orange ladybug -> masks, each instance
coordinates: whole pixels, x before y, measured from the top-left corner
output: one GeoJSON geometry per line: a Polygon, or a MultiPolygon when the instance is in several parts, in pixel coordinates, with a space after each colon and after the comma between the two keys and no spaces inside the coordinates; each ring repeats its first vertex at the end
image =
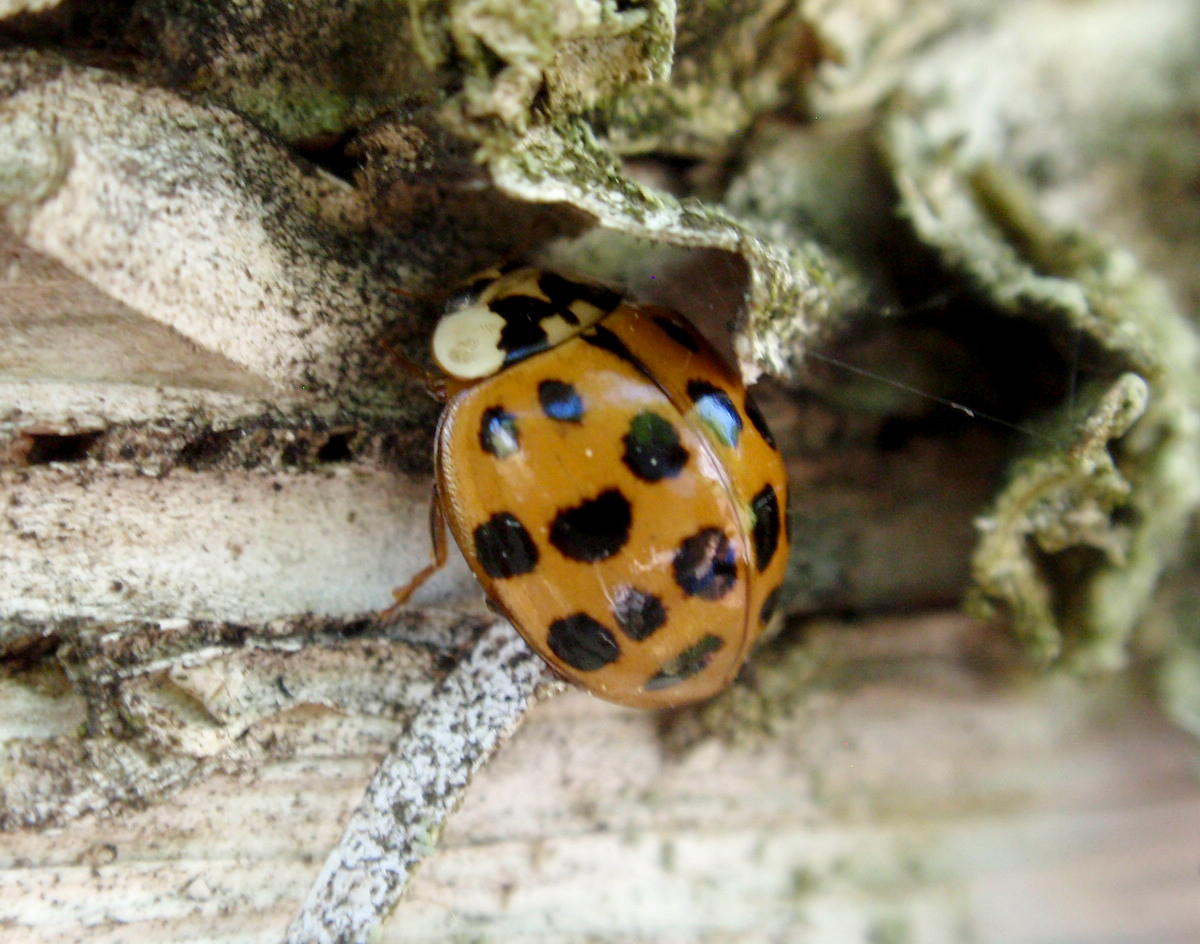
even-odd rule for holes
{"type": "Polygon", "coordinates": [[[739,377],[681,315],[663,307],[633,303],[606,287],[519,264],[484,272],[450,300],[433,336],[433,357],[446,376],[429,386],[446,404],[436,431],[435,492],[431,516],[435,561],[395,595],[399,605],[445,561],[445,522],[495,609],[504,614],[556,672],[605,700],[646,708],[674,706],[713,696],[731,681],[777,606],[789,552],[786,474],[771,433],[739,377]]]}

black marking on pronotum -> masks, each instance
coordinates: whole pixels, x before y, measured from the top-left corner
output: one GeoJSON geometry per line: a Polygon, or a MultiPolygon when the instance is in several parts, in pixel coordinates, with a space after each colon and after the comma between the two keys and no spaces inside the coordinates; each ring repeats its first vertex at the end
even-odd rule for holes
{"type": "Polygon", "coordinates": [[[482,449],[498,458],[504,458],[519,451],[519,434],[515,416],[500,406],[493,406],[485,410],[480,418],[479,441],[482,449]]]}
{"type": "Polygon", "coordinates": [[[487,521],[475,528],[473,534],[476,556],[487,575],[493,578],[500,579],[527,574],[535,569],[538,559],[537,548],[527,530],[515,516],[506,511],[494,515],[487,521]]]}
{"type": "Polygon", "coordinates": [[[622,439],[626,449],[622,460],[635,476],[647,482],[657,482],[663,479],[676,477],[684,467],[688,459],[688,451],[681,445],[678,431],[668,420],[651,411],[642,411],[631,420],[629,430],[622,439]]]}
{"type": "Polygon", "coordinates": [[[736,447],[742,428],[742,420],[728,393],[704,380],[694,379],[687,382],[687,396],[694,402],[699,419],[710,429],[720,442],[730,447],[736,447]]]}
{"type": "Polygon", "coordinates": [[[542,322],[557,314],[571,325],[579,325],[578,318],[569,310],[529,295],[518,294],[494,299],[489,303],[489,309],[504,319],[505,324],[500,333],[499,346],[506,354],[505,363],[510,364],[545,348],[548,343],[548,336],[542,322]]]}
{"type": "Polygon", "coordinates": [[[574,507],[560,510],[556,515],[550,527],[549,542],[566,557],[581,562],[590,563],[605,559],[617,553],[628,541],[631,522],[631,509],[629,501],[616,489],[608,489],[574,507]]]}
{"type": "Polygon", "coordinates": [[[567,309],[570,304],[577,300],[583,301],[606,313],[615,309],[622,301],[621,294],[609,288],[592,283],[575,281],[549,271],[542,271],[538,277],[538,285],[541,290],[559,310],[567,309]]]}
{"type": "Polygon", "coordinates": [[[777,495],[769,482],[751,499],[751,510],[753,518],[753,538],[757,570],[761,572],[768,566],[775,553],[778,546],[780,531],[780,509],[777,495]]]}
{"type": "Polygon", "coordinates": [[[708,633],[700,640],[663,665],[662,669],[645,684],[644,688],[651,691],[664,689],[679,683],[698,674],[708,666],[713,655],[723,647],[723,640],[719,637],[708,633]]]}
{"type": "Polygon", "coordinates": [[[694,336],[686,329],[676,321],[664,315],[655,315],[652,319],[657,326],[674,341],[686,349],[694,353],[699,352],[699,344],[694,336]]]}
{"type": "Polygon", "coordinates": [[[501,317],[505,323],[500,333],[499,346],[506,353],[505,364],[511,364],[548,347],[548,337],[544,322],[557,315],[569,326],[579,327],[581,321],[571,307],[572,303],[582,301],[594,306],[604,313],[610,312],[620,304],[621,296],[608,288],[570,280],[550,272],[540,272],[537,277],[538,287],[546,297],[545,299],[523,292],[495,297],[487,304],[490,310],[501,317]]]}
{"type": "Polygon", "coordinates": [[[613,632],[584,612],[577,612],[552,622],[549,627],[547,641],[548,648],[565,663],[576,670],[585,672],[597,670],[615,661],[620,656],[620,647],[613,632]]]}
{"type": "Polygon", "coordinates": [[[521,265],[514,266],[507,264],[472,277],[471,281],[455,290],[446,301],[443,307],[444,313],[451,313],[476,303],[487,289],[496,283],[497,279],[521,265]]]}
{"type": "Polygon", "coordinates": [[[613,615],[619,627],[633,640],[641,641],[649,637],[666,623],[667,615],[665,607],[659,597],[631,586],[623,586],[614,594],[613,607],[613,615]]]}
{"type": "Polygon", "coordinates": [[[696,596],[708,600],[720,599],[733,589],[737,578],[736,551],[726,535],[718,528],[706,527],[682,542],[674,558],[673,565],[674,579],[687,596],[696,596]]]}
{"type": "Polygon", "coordinates": [[[548,379],[541,382],[538,387],[539,401],[544,413],[552,419],[562,422],[577,423],[581,422],[584,412],[583,403],[576,389],[571,384],[558,380],[548,379]]]}

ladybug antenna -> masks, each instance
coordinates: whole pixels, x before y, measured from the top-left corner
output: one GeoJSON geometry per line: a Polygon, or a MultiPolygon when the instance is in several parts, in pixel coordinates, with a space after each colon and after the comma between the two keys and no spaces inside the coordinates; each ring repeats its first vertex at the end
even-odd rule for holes
{"type": "Polygon", "coordinates": [[[425,368],[381,338],[379,343],[404,373],[421,384],[432,397],[440,402],[445,402],[448,396],[447,385],[444,378],[436,373],[425,368]]]}
{"type": "Polygon", "coordinates": [[[405,298],[430,304],[440,306],[444,304],[449,296],[446,292],[416,292],[392,286],[387,286],[388,290],[405,298]]]}

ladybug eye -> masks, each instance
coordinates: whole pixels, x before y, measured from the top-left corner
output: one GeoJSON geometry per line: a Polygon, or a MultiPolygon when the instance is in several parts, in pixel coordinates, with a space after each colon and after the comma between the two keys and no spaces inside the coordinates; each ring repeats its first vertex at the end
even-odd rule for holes
{"type": "Polygon", "coordinates": [[[448,315],[459,311],[474,303],[478,298],[478,292],[474,286],[470,286],[458,290],[448,297],[445,302],[443,308],[443,314],[448,315]]]}

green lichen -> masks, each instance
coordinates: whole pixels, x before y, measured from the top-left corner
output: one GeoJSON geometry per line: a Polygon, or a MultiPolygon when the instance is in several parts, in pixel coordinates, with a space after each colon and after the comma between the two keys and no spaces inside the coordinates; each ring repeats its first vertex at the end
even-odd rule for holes
{"type": "Polygon", "coordinates": [[[1149,389],[1138,375],[1126,374],[1099,397],[1072,442],[1052,445],[1026,457],[1010,469],[1010,483],[1004,488],[993,509],[977,522],[981,535],[973,560],[974,585],[968,604],[985,619],[1001,604],[1010,612],[1014,629],[1039,660],[1050,661],[1062,654],[1065,613],[1063,592],[1043,562],[1044,555],[1059,554],[1071,548],[1091,548],[1100,553],[1096,567],[1123,567],[1126,563],[1126,543],[1122,529],[1113,523],[1113,510],[1127,503],[1132,486],[1118,468],[1109,450],[1110,443],[1123,437],[1145,410],[1149,389]]]}
{"type": "MultiPolygon", "coordinates": [[[[1175,722],[1200,738],[1200,586],[1196,586],[1194,578],[1174,593],[1169,612],[1162,615],[1169,628],[1179,627],[1178,632],[1171,632],[1163,655],[1159,680],[1160,697],[1168,712],[1175,722]]],[[[1191,556],[1193,574],[1197,554],[1191,556]]]]}
{"type": "Polygon", "coordinates": [[[1162,573],[1177,559],[1190,516],[1200,502],[1200,483],[1194,473],[1200,454],[1195,404],[1200,401],[1200,346],[1195,333],[1154,280],[1127,253],[1080,229],[1053,224],[1038,210],[1029,185],[996,163],[966,160],[952,143],[940,143],[905,105],[886,128],[883,145],[894,169],[905,213],[919,236],[936,249],[945,263],[999,310],[1039,324],[1088,348],[1090,383],[1070,406],[1086,415],[1081,423],[1068,416],[1050,435],[1053,445],[1040,438],[1011,469],[1008,482],[981,523],[981,538],[973,560],[972,606],[979,613],[1006,612],[1036,658],[1047,662],[1068,654],[1072,665],[1083,671],[1119,667],[1162,573]]]}

